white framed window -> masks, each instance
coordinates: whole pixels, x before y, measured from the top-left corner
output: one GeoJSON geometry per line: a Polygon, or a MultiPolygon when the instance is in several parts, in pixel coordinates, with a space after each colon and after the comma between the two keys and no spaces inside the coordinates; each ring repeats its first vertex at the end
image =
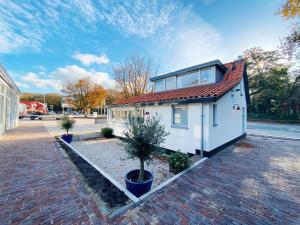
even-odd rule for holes
{"type": "Polygon", "coordinates": [[[172,77],[166,78],[165,83],[166,81],[166,90],[169,90],[176,89],[176,77],[174,76],[172,77]]]}
{"type": "Polygon", "coordinates": [[[187,106],[172,106],[172,126],[175,127],[187,128],[188,126],[188,111],[187,106]]]}
{"type": "Polygon", "coordinates": [[[165,91],[165,81],[166,80],[163,79],[155,81],[154,91],[156,92],[165,91]]]}
{"type": "Polygon", "coordinates": [[[213,104],[213,125],[215,128],[218,124],[217,123],[217,104],[213,104]]]}

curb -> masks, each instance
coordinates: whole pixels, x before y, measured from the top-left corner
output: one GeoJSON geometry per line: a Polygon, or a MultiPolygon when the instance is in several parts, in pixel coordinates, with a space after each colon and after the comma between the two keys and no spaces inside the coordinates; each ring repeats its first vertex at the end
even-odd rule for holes
{"type": "Polygon", "coordinates": [[[294,138],[279,136],[265,135],[259,134],[255,134],[247,133],[247,135],[251,136],[260,137],[271,138],[276,139],[287,140],[296,141],[300,141],[300,138],[294,138]]]}

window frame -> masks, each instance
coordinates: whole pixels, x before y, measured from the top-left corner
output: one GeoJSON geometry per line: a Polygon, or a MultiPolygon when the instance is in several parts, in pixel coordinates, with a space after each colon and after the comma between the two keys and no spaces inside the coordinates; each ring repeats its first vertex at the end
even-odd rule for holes
{"type": "Polygon", "coordinates": [[[154,87],[154,92],[161,92],[166,91],[166,84],[165,79],[160,79],[156,81],[155,80],[154,87]],[[163,86],[163,90],[158,90],[160,91],[156,90],[156,83],[161,81],[163,83],[162,86],[163,86]]]}
{"type": "Polygon", "coordinates": [[[171,108],[171,127],[174,128],[188,129],[188,120],[189,122],[188,115],[188,106],[184,105],[172,105],[171,108]],[[181,108],[186,110],[186,124],[175,124],[174,121],[174,111],[175,113],[174,109],[177,108],[181,108]]]}

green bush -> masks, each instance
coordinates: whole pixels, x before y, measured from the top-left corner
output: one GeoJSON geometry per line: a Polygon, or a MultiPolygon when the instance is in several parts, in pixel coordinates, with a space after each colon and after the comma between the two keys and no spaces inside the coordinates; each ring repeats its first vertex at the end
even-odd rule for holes
{"type": "Polygon", "coordinates": [[[104,137],[109,138],[113,136],[113,129],[108,127],[103,128],[101,129],[101,133],[104,137]]]}
{"type": "Polygon", "coordinates": [[[188,155],[184,153],[179,150],[178,151],[170,155],[168,160],[171,170],[172,170],[176,173],[178,173],[184,170],[189,167],[190,163],[190,159],[188,155]]]}
{"type": "Polygon", "coordinates": [[[73,130],[73,128],[75,124],[75,120],[72,118],[71,118],[67,115],[63,115],[60,120],[59,122],[59,126],[63,129],[66,130],[67,135],[72,128],[73,130]]]}

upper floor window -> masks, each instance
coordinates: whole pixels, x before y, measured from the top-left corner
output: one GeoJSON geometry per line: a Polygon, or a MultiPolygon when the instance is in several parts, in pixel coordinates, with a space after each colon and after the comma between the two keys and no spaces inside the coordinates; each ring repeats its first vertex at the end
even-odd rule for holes
{"type": "Polygon", "coordinates": [[[200,83],[203,84],[214,83],[215,81],[215,76],[214,72],[212,68],[208,68],[208,69],[201,70],[200,77],[200,81],[201,79],[200,83]]]}
{"type": "Polygon", "coordinates": [[[159,80],[155,81],[155,85],[154,88],[155,92],[164,91],[165,91],[165,83],[164,79],[159,80]]]}
{"type": "Polygon", "coordinates": [[[176,89],[176,77],[174,76],[172,77],[166,78],[165,83],[166,81],[166,90],[169,90],[176,89]]]}
{"type": "Polygon", "coordinates": [[[199,71],[198,71],[191,73],[180,76],[177,77],[177,88],[181,88],[186,87],[197,85],[199,84],[199,71]]]}

